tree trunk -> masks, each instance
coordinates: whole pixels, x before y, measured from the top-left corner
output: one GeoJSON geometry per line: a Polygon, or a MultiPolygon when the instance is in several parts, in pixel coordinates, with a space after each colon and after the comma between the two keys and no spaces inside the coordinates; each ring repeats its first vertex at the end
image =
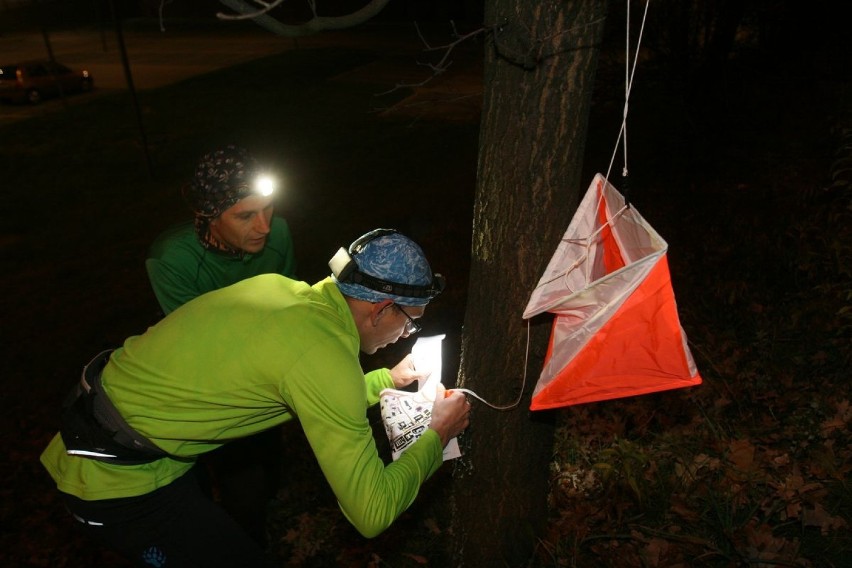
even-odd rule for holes
{"type": "Polygon", "coordinates": [[[576,209],[595,66],[606,13],[606,0],[487,0],[484,20],[493,30],[486,52],[477,190],[474,208],[471,272],[458,384],[496,404],[507,405],[518,399],[524,373],[527,377],[521,403],[510,411],[496,411],[475,400],[470,429],[459,438],[464,455],[456,461],[454,471],[452,551],[455,566],[525,566],[546,523],[549,460],[552,453],[554,412],[532,414],[529,410],[531,393],[541,368],[549,331],[550,318],[538,318],[532,322],[529,365],[524,369],[528,328],[521,315],[532,291],[576,209]]]}

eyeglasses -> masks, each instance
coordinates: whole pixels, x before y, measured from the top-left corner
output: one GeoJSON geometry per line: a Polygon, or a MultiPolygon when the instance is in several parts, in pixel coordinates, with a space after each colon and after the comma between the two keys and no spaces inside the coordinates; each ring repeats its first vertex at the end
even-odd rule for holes
{"type": "Polygon", "coordinates": [[[394,304],[399,310],[407,319],[405,326],[404,331],[409,335],[415,334],[421,331],[422,326],[415,321],[399,304],[394,304]]]}

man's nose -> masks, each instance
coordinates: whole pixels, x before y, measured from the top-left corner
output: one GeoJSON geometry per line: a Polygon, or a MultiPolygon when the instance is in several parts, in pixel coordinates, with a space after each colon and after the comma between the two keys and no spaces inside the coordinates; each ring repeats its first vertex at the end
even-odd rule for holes
{"type": "Polygon", "coordinates": [[[254,227],[255,231],[262,234],[268,234],[270,231],[270,219],[268,219],[263,215],[258,215],[255,222],[254,227]]]}

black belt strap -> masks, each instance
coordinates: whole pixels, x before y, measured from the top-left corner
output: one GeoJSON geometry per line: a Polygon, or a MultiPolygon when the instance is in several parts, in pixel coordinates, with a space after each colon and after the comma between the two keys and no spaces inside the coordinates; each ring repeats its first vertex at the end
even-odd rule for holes
{"type": "Polygon", "coordinates": [[[98,354],[85,366],[79,383],[70,394],[63,411],[61,433],[68,454],[80,456],[116,464],[138,464],[150,462],[170,455],[130,427],[109,399],[101,386],[101,372],[108,362],[112,349],[98,354]]]}

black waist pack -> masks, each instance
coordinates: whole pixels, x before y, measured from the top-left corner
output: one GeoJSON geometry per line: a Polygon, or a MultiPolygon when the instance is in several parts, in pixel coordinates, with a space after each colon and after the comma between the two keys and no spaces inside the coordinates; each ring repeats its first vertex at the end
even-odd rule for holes
{"type": "Polygon", "coordinates": [[[84,367],[80,381],[69,395],[63,407],[60,432],[68,454],[121,465],[128,465],[148,463],[169,455],[149,440],[134,430],[126,423],[101,387],[100,380],[101,373],[109,359],[111,350],[99,354],[84,367]]]}

